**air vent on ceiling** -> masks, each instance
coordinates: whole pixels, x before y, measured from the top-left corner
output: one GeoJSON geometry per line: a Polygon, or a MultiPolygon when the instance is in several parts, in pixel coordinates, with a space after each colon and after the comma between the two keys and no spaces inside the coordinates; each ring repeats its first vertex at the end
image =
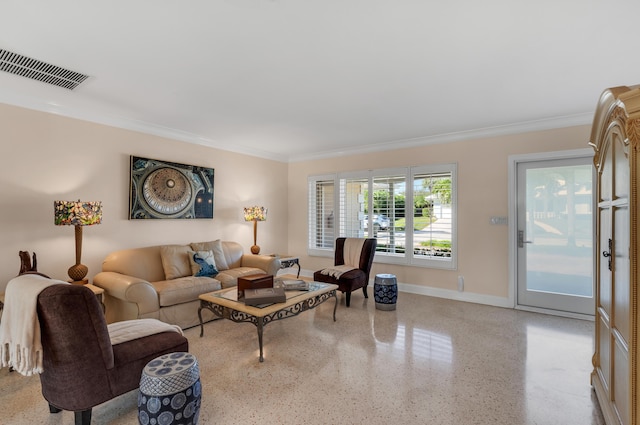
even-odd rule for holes
{"type": "Polygon", "coordinates": [[[18,54],[6,50],[0,49],[0,70],[60,87],[73,90],[90,76],[84,74],[66,69],[18,54]]]}

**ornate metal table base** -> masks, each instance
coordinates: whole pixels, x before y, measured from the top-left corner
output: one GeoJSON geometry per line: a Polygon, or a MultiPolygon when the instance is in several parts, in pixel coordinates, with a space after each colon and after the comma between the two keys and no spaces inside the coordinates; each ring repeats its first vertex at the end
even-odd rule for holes
{"type": "Polygon", "coordinates": [[[203,337],[204,329],[204,324],[202,318],[202,310],[207,309],[220,318],[228,319],[234,322],[249,322],[254,324],[257,328],[260,353],[259,361],[264,362],[263,351],[263,329],[268,323],[296,316],[303,312],[314,308],[331,298],[335,298],[335,303],[333,311],[333,320],[336,321],[336,312],[338,301],[335,289],[328,292],[322,293],[310,298],[304,299],[297,303],[263,316],[257,316],[225,306],[201,299],[198,314],[201,330],[200,337],[203,337]]]}
{"type": "Polygon", "coordinates": [[[299,258],[295,257],[291,257],[289,258],[285,258],[281,259],[281,269],[293,267],[295,265],[298,269],[297,273],[296,278],[299,278],[300,274],[301,268],[299,261],[299,258]]]}
{"type": "Polygon", "coordinates": [[[281,254],[271,254],[272,257],[279,257],[281,262],[280,269],[284,269],[292,267],[296,265],[298,269],[297,273],[296,278],[299,278],[301,270],[300,262],[299,261],[299,257],[295,257],[287,255],[281,254]]]}

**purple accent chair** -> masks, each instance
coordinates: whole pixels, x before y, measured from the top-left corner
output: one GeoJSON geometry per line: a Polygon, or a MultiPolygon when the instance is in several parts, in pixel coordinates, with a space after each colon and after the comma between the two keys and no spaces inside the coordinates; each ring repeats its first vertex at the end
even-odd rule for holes
{"type": "MultiPolygon", "coordinates": [[[[360,288],[363,290],[364,297],[368,299],[367,288],[371,269],[377,245],[377,239],[373,238],[366,238],[362,249],[359,264],[357,269],[349,271],[343,274],[337,279],[332,276],[321,274],[322,270],[314,272],[314,281],[329,283],[338,285],[340,291],[346,294],[346,306],[350,307],[351,292],[360,288]]],[[[334,258],[334,266],[345,265],[344,254],[344,246],[347,238],[342,237],[336,239],[334,258]]]]}
{"type": "Polygon", "coordinates": [[[41,329],[41,338],[43,349],[43,372],[40,376],[43,396],[49,404],[50,413],[55,413],[66,410],[75,412],[75,425],[90,425],[92,408],[117,396],[138,388],[142,370],[148,362],[165,353],[188,351],[188,340],[178,332],[164,332],[140,338],[115,345],[111,345],[109,333],[101,305],[92,291],[82,285],[56,284],[46,288],[38,296],[37,311],[41,329]]]}

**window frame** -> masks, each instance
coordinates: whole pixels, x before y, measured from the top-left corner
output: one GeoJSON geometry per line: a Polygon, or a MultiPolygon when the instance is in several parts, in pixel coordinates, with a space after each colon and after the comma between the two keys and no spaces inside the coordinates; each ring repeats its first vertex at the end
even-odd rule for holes
{"type": "MultiPolygon", "coordinates": [[[[457,270],[457,259],[458,255],[457,236],[457,163],[452,163],[417,166],[342,172],[334,174],[312,175],[308,177],[308,204],[309,212],[307,249],[310,256],[332,257],[334,253],[335,238],[342,236],[345,228],[342,215],[345,205],[342,189],[348,180],[366,180],[368,189],[372,188],[374,179],[388,177],[392,179],[403,178],[405,189],[405,229],[410,229],[410,232],[405,231],[405,254],[376,251],[375,263],[384,263],[453,270],[457,270]],[[451,173],[451,257],[442,258],[418,256],[414,255],[413,206],[408,213],[406,205],[414,205],[414,180],[417,175],[451,173]],[[312,235],[317,235],[319,230],[311,224],[317,223],[316,184],[320,182],[327,182],[333,180],[334,194],[333,200],[334,210],[333,220],[334,237],[331,246],[320,247],[312,245],[312,235]]],[[[367,205],[366,211],[373,211],[373,190],[368,190],[368,196],[362,201],[367,205]]],[[[373,229],[373,214],[369,212],[367,229],[373,229]]],[[[363,228],[360,232],[360,237],[371,237],[368,231],[363,228]]],[[[353,205],[350,205],[350,214],[353,215],[353,205]]],[[[354,231],[350,228],[351,237],[354,231]]]]}

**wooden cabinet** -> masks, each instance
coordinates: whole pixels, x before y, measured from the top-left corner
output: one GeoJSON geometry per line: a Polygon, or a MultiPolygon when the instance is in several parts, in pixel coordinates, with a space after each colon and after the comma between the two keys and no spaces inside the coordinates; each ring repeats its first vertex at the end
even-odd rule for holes
{"type": "Polygon", "coordinates": [[[607,424],[640,425],[639,399],[640,393],[639,360],[638,353],[639,309],[638,230],[640,215],[638,203],[638,185],[640,181],[640,165],[638,159],[640,139],[640,86],[611,88],[604,91],[597,106],[591,136],[591,144],[595,150],[594,163],[598,174],[597,187],[596,245],[595,250],[596,280],[595,347],[591,380],[607,424]]]}

